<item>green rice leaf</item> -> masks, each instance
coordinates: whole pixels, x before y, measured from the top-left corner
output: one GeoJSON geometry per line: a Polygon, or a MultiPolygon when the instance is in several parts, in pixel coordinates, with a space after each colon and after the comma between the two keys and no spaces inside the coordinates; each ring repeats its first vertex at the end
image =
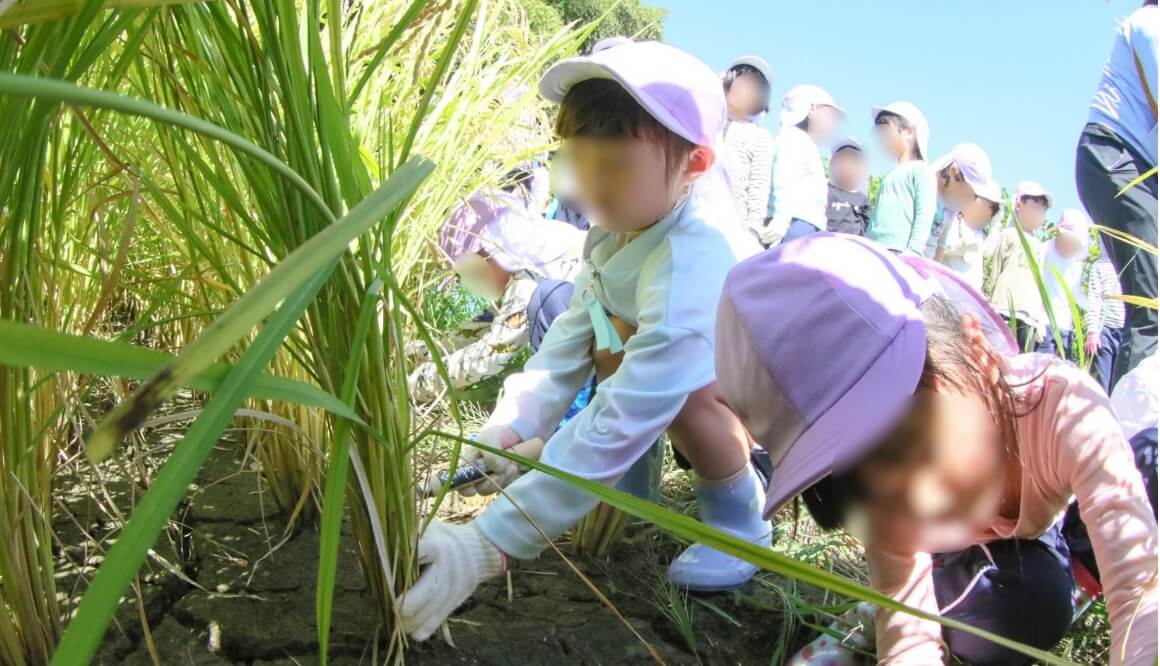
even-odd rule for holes
{"type": "MultiPolygon", "coordinates": [[[[692,518],[615,489],[577,476],[510,452],[470,441],[472,445],[562,480],[621,510],[648,521],[674,535],[688,541],[701,543],[744,560],[761,568],[856,600],[869,602],[886,609],[902,612],[980,637],[1048,664],[1059,666],[1078,666],[1062,658],[960,621],[927,612],[898,602],[867,586],[717,530],[692,518]]],[[[438,433],[443,437],[454,438],[450,433],[438,433]]]]}
{"type": "Polygon", "coordinates": [[[139,388],[132,396],[115,407],[92,434],[86,446],[86,452],[93,461],[100,461],[107,457],[119,442],[162,402],[241,340],[284,299],[299,290],[308,279],[347,250],[349,243],[375,225],[413,194],[424,178],[431,172],[433,165],[422,159],[415,159],[402,166],[379,188],[339,221],[316,234],[281,261],[255,285],[239,298],[198,337],[183,350],[174,363],[165,367],[139,388]]]}
{"type": "MultiPolygon", "coordinates": [[[[24,323],[0,320],[0,365],[31,368],[52,372],[66,371],[92,375],[121,377],[132,379],[147,379],[174,361],[173,355],[124,343],[55,332],[24,323]]],[[[263,374],[254,383],[247,398],[282,401],[316,407],[361,424],[361,420],[349,406],[320,388],[297,380],[263,374]]],[[[212,392],[216,391],[232,369],[229,364],[215,363],[192,378],[185,387],[212,392]]]]}

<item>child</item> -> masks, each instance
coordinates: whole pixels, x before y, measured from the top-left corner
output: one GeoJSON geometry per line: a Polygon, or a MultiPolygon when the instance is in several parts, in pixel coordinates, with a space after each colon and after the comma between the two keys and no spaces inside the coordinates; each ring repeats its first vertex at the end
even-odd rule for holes
{"type": "MultiPolygon", "coordinates": [[[[998,236],[985,289],[992,305],[1011,325],[1022,351],[1031,351],[1036,347],[1046,326],[1042,298],[1032,272],[1031,264],[1020,238],[1019,232],[1013,225],[1004,229],[998,236]]],[[[1013,201],[1014,221],[1019,225],[1037,263],[1041,263],[1044,251],[1041,241],[1034,235],[1044,224],[1047,210],[1052,206],[1052,197],[1040,184],[1024,180],[1016,186],[1013,201]]]]}
{"type": "Polygon", "coordinates": [[[932,170],[925,161],[929,144],[929,128],[924,115],[910,102],[896,102],[883,107],[874,107],[873,114],[876,135],[880,146],[887,156],[898,163],[882,180],[866,236],[895,253],[906,251],[922,255],[933,224],[936,211],[937,188],[932,170]]]}
{"type": "MultiPolygon", "coordinates": [[[[605,484],[616,484],[668,428],[678,451],[692,464],[701,517],[707,523],[765,547],[771,542],[771,524],[761,516],[762,486],[748,460],[750,439],[717,392],[712,359],[717,301],[728,269],[760,250],[739,224],[724,174],[714,166],[714,143],[725,121],[726,109],[720,79],[702,63],[680,50],[655,42],[640,42],[557,63],[545,75],[539,87],[546,98],[561,105],[555,126],[570,154],[580,198],[594,220],[585,245],[585,268],[579,276],[570,309],[558,318],[522,372],[507,379],[504,394],[477,440],[490,446],[509,448],[524,439],[548,436],[595,367],[612,369],[588,407],[549,438],[540,460],[547,465],[605,484]]],[[[402,625],[418,640],[427,639],[480,582],[504,572],[509,557],[533,558],[598,504],[594,496],[535,470],[515,482],[470,525],[433,522],[420,538],[419,551],[427,567],[401,604],[402,625]]],[[[696,543],[671,565],[668,577],[680,586],[701,591],[741,585],[756,572],[751,565],[696,543]]],[[[464,457],[482,462],[500,485],[515,477],[515,466],[505,459],[471,450],[464,457]]]]}
{"type": "Polygon", "coordinates": [[[728,119],[725,126],[722,144],[722,165],[729,178],[739,209],[741,220],[747,229],[758,231],[763,226],[770,189],[773,137],[757,120],[759,115],[768,111],[772,81],[772,69],[766,61],[757,56],[750,55],[737,59],[724,74],[722,78],[728,110],[728,119]]]}
{"type": "Polygon", "coordinates": [[[986,229],[999,214],[1002,202],[1001,190],[997,185],[983,189],[962,211],[946,210],[952,221],[944,224],[941,238],[935,260],[953,270],[972,288],[981,292],[984,280],[984,252],[986,241],[986,229]]]}
{"type": "Polygon", "coordinates": [[[852,138],[847,138],[833,147],[830,162],[831,178],[828,187],[827,220],[827,231],[845,233],[858,236],[864,236],[870,213],[870,203],[865,191],[867,180],[867,162],[860,143],[852,138]]]}
{"type": "Polygon", "coordinates": [[[1074,345],[1074,319],[1069,299],[1074,299],[1081,310],[1085,308],[1083,277],[1090,233],[1090,222],[1082,211],[1075,209],[1065,209],[1056,227],[1058,235],[1048,245],[1041,270],[1047,292],[1053,327],[1049,320],[1044,339],[1038,350],[1042,353],[1057,354],[1067,360],[1076,360],[1074,345]],[[1055,337],[1056,330],[1063,348],[1059,350],[1055,337]]]}
{"type": "MultiPolygon", "coordinates": [[[[1073,582],[1057,521],[1073,495],[1090,530],[1102,576],[1112,628],[1111,663],[1152,664],[1157,654],[1156,523],[1130,449],[1106,396],[1083,371],[1044,355],[1012,355],[987,340],[979,318],[939,295],[919,270],[928,260],[899,258],[861,239],[824,233],[744,261],[727,276],[718,319],[717,375],[724,397],[775,462],[765,505],[768,516],[798,495],[822,528],[847,527],[865,546],[872,587],[896,601],[971,624],[1042,649],[1051,649],[1071,625],[1073,582]]],[[[879,664],[945,664],[944,648],[967,663],[1016,664],[1027,660],[993,643],[902,613],[882,609],[872,614],[879,664]]]]}
{"type": "Polygon", "coordinates": [[[580,270],[583,234],[566,224],[533,216],[514,199],[502,194],[476,193],[457,209],[442,229],[440,246],[466,290],[499,305],[489,321],[472,320],[462,324],[451,342],[454,349],[442,357],[452,385],[447,387],[423,346],[410,349],[424,361],[411,374],[408,381],[412,398],[421,403],[435,400],[448,389],[458,390],[500,373],[528,341],[527,311],[539,284],[546,281],[571,281],[580,270]]]}
{"type": "Polygon", "coordinates": [[[1112,374],[1122,337],[1122,328],[1125,322],[1125,310],[1123,301],[1118,300],[1121,290],[1118,275],[1107,253],[1102,238],[1098,243],[1099,255],[1090,268],[1087,286],[1087,296],[1085,353],[1093,359],[1091,367],[1093,375],[1110,395],[1112,387],[1112,374]]]}
{"type": "Polygon", "coordinates": [[[829,93],[814,85],[800,85],[791,89],[783,99],[779,132],[775,140],[771,191],[768,206],[769,219],[756,235],[765,247],[781,242],[788,242],[825,228],[828,187],[824,165],[817,145],[829,141],[835,128],[845,117],[845,111],[836,105],[829,93]]]}

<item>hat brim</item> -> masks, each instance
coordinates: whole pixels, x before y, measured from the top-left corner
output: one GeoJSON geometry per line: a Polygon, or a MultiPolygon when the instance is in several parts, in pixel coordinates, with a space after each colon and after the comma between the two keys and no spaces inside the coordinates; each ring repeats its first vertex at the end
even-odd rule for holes
{"type": "Polygon", "coordinates": [[[566,59],[555,64],[544,74],[539,83],[539,92],[547,101],[560,104],[573,86],[586,80],[599,79],[616,81],[651,115],[664,126],[695,145],[702,145],[704,141],[688,132],[668,108],[654,100],[644,97],[615,70],[591,57],[586,56],[566,59]]]}
{"type": "Polygon", "coordinates": [[[948,152],[930,163],[931,168],[936,172],[941,171],[951,165],[955,160],[953,152],[948,152]]]}
{"type": "Polygon", "coordinates": [[[731,63],[729,69],[742,65],[747,65],[756,69],[771,87],[773,83],[773,73],[772,68],[768,62],[759,56],[753,55],[747,55],[738,58],[731,63]]]}
{"type": "Polygon", "coordinates": [[[774,470],[770,479],[764,515],[768,518],[790,500],[831,473],[844,471],[861,460],[903,415],[910,406],[924,366],[926,342],[925,324],[919,320],[911,320],[904,325],[879,357],[856,384],[804,431],[774,470]]]}

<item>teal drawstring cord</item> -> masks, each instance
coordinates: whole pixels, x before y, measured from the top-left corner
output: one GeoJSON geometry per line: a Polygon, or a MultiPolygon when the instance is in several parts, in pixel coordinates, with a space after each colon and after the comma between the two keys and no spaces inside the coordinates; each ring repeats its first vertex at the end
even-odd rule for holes
{"type": "Polygon", "coordinates": [[[615,354],[623,351],[624,345],[603,307],[593,293],[589,292],[586,296],[588,310],[596,341],[595,350],[602,350],[606,349],[615,354]]]}

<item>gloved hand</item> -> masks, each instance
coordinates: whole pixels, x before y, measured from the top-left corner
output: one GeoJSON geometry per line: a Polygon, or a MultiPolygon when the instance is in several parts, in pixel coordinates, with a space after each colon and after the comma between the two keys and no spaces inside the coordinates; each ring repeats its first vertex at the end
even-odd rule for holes
{"type": "Polygon", "coordinates": [[[765,246],[771,246],[779,242],[784,235],[780,228],[776,227],[772,222],[762,227],[758,231],[758,240],[765,246]]]}
{"type": "Polygon", "coordinates": [[[1096,333],[1092,333],[1087,336],[1085,340],[1084,348],[1086,356],[1091,356],[1097,353],[1101,346],[1100,341],[1100,336],[1096,333]]]}
{"type": "Polygon", "coordinates": [[[425,567],[415,585],[403,595],[401,606],[402,628],[418,641],[424,641],[436,632],[449,615],[467,600],[481,582],[501,574],[506,569],[506,556],[485,537],[473,523],[462,525],[446,523],[434,519],[420,538],[418,546],[419,562],[425,567]]]}
{"type": "MultiPolygon", "coordinates": [[[[483,469],[491,480],[485,480],[459,490],[460,494],[469,497],[477,494],[488,495],[496,493],[515,479],[519,472],[517,465],[509,460],[466,444],[461,451],[461,464],[471,464],[483,469]]],[[[494,426],[485,429],[477,435],[476,441],[496,448],[509,449],[523,440],[512,428],[504,426],[494,426]]]]}

